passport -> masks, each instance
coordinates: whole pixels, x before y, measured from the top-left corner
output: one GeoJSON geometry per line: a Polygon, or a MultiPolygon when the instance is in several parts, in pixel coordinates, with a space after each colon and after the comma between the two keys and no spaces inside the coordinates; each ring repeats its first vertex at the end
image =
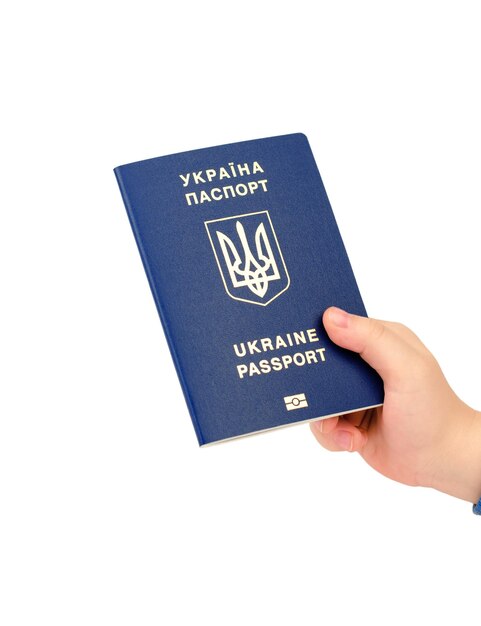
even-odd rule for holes
{"type": "Polygon", "coordinates": [[[379,375],[357,355],[332,343],[322,325],[322,313],[332,304],[364,317],[366,311],[324,187],[306,136],[300,133],[241,142],[164,156],[119,166],[114,170],[200,446],[267,430],[382,405],[384,389],[379,375]]]}

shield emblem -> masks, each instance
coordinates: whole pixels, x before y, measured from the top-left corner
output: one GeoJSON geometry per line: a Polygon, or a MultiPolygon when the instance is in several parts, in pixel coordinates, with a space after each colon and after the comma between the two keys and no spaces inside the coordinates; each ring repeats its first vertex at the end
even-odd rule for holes
{"type": "Polygon", "coordinates": [[[267,305],[289,288],[290,279],[273,225],[268,210],[206,221],[205,225],[226,292],[233,299],[263,306],[267,305]]]}

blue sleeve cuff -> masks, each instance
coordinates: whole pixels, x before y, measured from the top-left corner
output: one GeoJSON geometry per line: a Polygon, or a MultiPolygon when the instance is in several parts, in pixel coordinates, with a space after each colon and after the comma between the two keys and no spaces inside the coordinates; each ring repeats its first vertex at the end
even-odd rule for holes
{"type": "Polygon", "coordinates": [[[481,515],[481,497],[477,504],[474,504],[473,507],[473,513],[477,515],[481,515]]]}

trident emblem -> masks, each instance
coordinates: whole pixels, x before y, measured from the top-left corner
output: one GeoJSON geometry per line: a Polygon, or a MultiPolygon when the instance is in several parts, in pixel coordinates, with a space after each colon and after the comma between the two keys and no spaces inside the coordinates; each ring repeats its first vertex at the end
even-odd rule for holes
{"type": "Polygon", "coordinates": [[[209,237],[224,284],[227,294],[234,299],[261,305],[267,305],[289,287],[289,277],[268,211],[260,212],[212,220],[205,223],[209,237]]]}
{"type": "Polygon", "coordinates": [[[216,231],[233,286],[237,287],[246,286],[256,295],[263,298],[267,291],[269,281],[279,280],[280,276],[274,256],[266,233],[264,224],[260,222],[255,234],[255,243],[258,262],[250,250],[244,228],[240,221],[236,221],[236,228],[244,253],[244,269],[241,268],[242,261],[232,240],[220,231],[216,231]],[[268,274],[269,269],[273,270],[268,274]]]}

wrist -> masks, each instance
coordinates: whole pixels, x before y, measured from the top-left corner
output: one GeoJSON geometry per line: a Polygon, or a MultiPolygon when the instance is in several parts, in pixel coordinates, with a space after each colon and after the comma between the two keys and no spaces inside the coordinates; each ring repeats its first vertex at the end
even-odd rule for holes
{"type": "Polygon", "coordinates": [[[440,458],[441,466],[435,477],[429,486],[448,494],[472,503],[477,503],[481,497],[481,413],[463,404],[457,418],[453,424],[453,431],[450,435],[449,440],[440,458]]]}

